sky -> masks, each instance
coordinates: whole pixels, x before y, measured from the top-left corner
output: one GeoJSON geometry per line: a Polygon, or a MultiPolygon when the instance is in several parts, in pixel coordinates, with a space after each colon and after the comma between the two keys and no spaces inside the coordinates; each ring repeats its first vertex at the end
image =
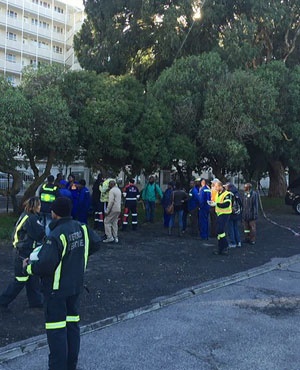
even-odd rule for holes
{"type": "Polygon", "coordinates": [[[83,8],[83,0],[62,0],[66,3],[70,5],[79,6],[77,7],[83,8]]]}

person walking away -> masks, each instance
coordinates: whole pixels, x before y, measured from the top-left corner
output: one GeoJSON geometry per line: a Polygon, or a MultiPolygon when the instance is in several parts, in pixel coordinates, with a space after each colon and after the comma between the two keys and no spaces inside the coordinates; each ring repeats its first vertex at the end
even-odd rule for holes
{"type": "Polygon", "coordinates": [[[173,226],[174,228],[176,216],[178,217],[178,224],[179,228],[178,233],[179,236],[182,236],[183,226],[183,215],[184,203],[187,201],[188,197],[187,193],[181,188],[180,183],[176,183],[175,188],[175,189],[172,194],[172,201],[174,205],[174,212],[171,216],[170,222],[169,223],[169,227],[168,234],[171,235],[172,231],[173,226]]]}
{"type": "Polygon", "coordinates": [[[45,236],[44,228],[40,220],[39,211],[40,213],[41,203],[39,197],[32,197],[24,203],[24,209],[17,222],[13,234],[13,246],[15,250],[14,273],[14,279],[0,296],[0,307],[6,309],[10,303],[14,300],[25,286],[29,307],[42,307],[43,303],[43,300],[40,287],[40,281],[39,277],[35,276],[30,277],[23,274],[23,260],[29,257],[30,253],[42,242],[45,236]]]}
{"type": "Polygon", "coordinates": [[[229,218],[228,225],[229,244],[229,248],[241,247],[242,245],[241,241],[240,226],[241,221],[242,217],[242,200],[239,193],[237,188],[231,183],[228,183],[224,185],[225,189],[232,193],[232,212],[229,218]]]}
{"type": "Polygon", "coordinates": [[[219,181],[215,183],[215,189],[219,192],[217,197],[216,202],[210,201],[209,204],[214,207],[217,215],[217,232],[218,246],[218,250],[214,251],[214,254],[219,255],[228,255],[228,243],[226,235],[226,228],[230,215],[232,212],[232,197],[231,193],[224,188],[222,182],[219,181]]]}
{"type": "Polygon", "coordinates": [[[199,234],[199,214],[200,202],[201,202],[199,194],[201,178],[197,178],[194,182],[194,187],[190,190],[189,194],[188,207],[191,217],[191,235],[196,236],[200,235],[199,234]]]}
{"type": "Polygon", "coordinates": [[[161,204],[163,208],[164,212],[164,216],[163,214],[164,220],[164,226],[165,228],[169,228],[170,218],[171,220],[171,216],[168,212],[167,214],[167,208],[171,205],[172,201],[172,194],[174,186],[173,187],[173,182],[169,182],[166,189],[163,194],[163,196],[161,200],[161,204]]]}
{"type": "Polygon", "coordinates": [[[158,195],[162,199],[163,195],[162,191],[158,185],[156,184],[154,176],[150,176],[147,184],[143,190],[142,195],[142,199],[143,199],[145,203],[146,213],[146,222],[149,222],[154,223],[155,212],[156,200],[158,195]]]}
{"type": "MultiPolygon", "coordinates": [[[[213,237],[217,237],[216,227],[217,221],[217,215],[215,211],[215,207],[211,207],[210,210],[210,236],[213,237]]],[[[218,191],[215,189],[215,185],[219,180],[216,178],[212,180],[211,185],[211,201],[215,203],[218,195],[218,191]]]]}
{"type": "Polygon", "coordinates": [[[209,219],[210,207],[208,203],[211,199],[211,191],[207,184],[207,180],[202,178],[201,182],[201,186],[199,194],[200,198],[200,209],[199,213],[200,229],[200,236],[202,240],[208,240],[209,232],[209,219]]]}
{"type": "Polygon", "coordinates": [[[117,243],[119,242],[118,235],[118,219],[120,215],[121,211],[121,206],[122,196],[121,191],[116,184],[116,180],[111,180],[109,183],[109,196],[107,208],[105,214],[104,224],[106,239],[102,243],[109,243],[113,242],[117,243]]]}
{"type": "Polygon", "coordinates": [[[99,173],[96,180],[93,185],[92,192],[92,202],[94,217],[94,230],[100,230],[100,224],[101,220],[100,216],[101,212],[101,208],[100,197],[101,197],[100,186],[103,182],[102,174],[100,173],[99,173]]]}
{"type": "Polygon", "coordinates": [[[59,195],[59,191],[58,187],[54,185],[54,176],[50,174],[47,178],[47,183],[42,185],[41,189],[40,190],[39,195],[41,202],[41,214],[46,235],[48,235],[50,231],[49,228],[49,224],[51,221],[51,210],[52,204],[56,199],[59,195]]]}
{"type": "Polygon", "coordinates": [[[245,243],[248,243],[252,245],[256,244],[256,221],[258,217],[258,196],[256,192],[252,188],[252,184],[246,183],[244,186],[243,209],[243,223],[244,227],[245,243]]]}
{"type": "Polygon", "coordinates": [[[123,221],[122,230],[126,232],[129,218],[129,214],[131,213],[131,216],[132,230],[137,230],[138,220],[137,203],[140,197],[140,194],[139,190],[135,184],[135,180],[134,179],[130,179],[128,184],[123,190],[123,195],[125,199],[125,205],[123,217],[123,221]]]}
{"type": "Polygon", "coordinates": [[[99,246],[100,237],[86,226],[71,218],[72,204],[68,198],[60,197],[52,204],[52,215],[53,219],[50,225],[51,232],[37,255],[37,260],[31,261],[26,258],[23,262],[24,272],[30,276],[41,276],[44,298],[45,323],[48,343],[50,351],[49,357],[48,370],[76,370],[80,346],[80,332],[79,323],[80,319],[79,308],[79,299],[83,288],[84,276],[89,254],[99,246]]]}

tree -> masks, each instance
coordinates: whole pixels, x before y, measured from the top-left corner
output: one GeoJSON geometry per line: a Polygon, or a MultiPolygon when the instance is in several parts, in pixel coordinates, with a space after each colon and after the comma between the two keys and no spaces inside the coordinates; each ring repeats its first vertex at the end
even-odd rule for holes
{"type": "MultiPolygon", "coordinates": [[[[81,66],[89,70],[93,70],[98,73],[105,72],[116,75],[132,72],[143,82],[152,79],[156,79],[164,68],[170,66],[177,57],[192,55],[211,50],[212,45],[217,46],[217,37],[211,37],[212,33],[217,36],[218,30],[212,30],[210,18],[204,25],[192,18],[203,2],[192,0],[178,0],[174,1],[168,0],[159,1],[131,0],[123,1],[117,0],[107,1],[85,0],[85,6],[87,17],[81,30],[74,40],[74,47],[81,66]]],[[[209,13],[213,16],[213,12],[209,13]]]]}
{"type": "Polygon", "coordinates": [[[17,212],[17,203],[16,196],[19,192],[22,184],[22,175],[16,170],[18,163],[15,157],[22,155],[22,143],[29,139],[29,132],[26,128],[31,117],[31,112],[29,104],[18,88],[15,88],[2,78],[0,81],[0,128],[1,132],[0,141],[0,171],[11,174],[13,177],[13,183],[10,192],[14,211],[17,212]]]}
{"type": "Polygon", "coordinates": [[[70,163],[78,153],[78,129],[75,121],[70,116],[68,106],[61,93],[60,85],[63,81],[65,72],[57,66],[42,66],[37,69],[29,68],[24,73],[24,77],[21,88],[31,107],[32,116],[26,128],[30,134],[29,139],[22,143],[22,148],[29,162],[34,175],[34,180],[24,194],[24,199],[34,194],[37,188],[46,178],[50,173],[53,164],[57,161],[63,161],[70,163]],[[36,161],[41,159],[46,159],[46,164],[45,168],[41,174],[36,161]]]}

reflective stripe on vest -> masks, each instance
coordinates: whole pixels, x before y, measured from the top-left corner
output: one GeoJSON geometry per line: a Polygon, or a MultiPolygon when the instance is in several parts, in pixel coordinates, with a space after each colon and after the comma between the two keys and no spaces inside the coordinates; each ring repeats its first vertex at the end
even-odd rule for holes
{"type": "Polygon", "coordinates": [[[40,197],[42,202],[51,203],[55,201],[56,197],[54,193],[55,191],[56,193],[57,188],[56,186],[52,188],[47,187],[47,186],[45,183],[42,187],[42,188],[46,193],[41,192],[40,197]]]}
{"type": "Polygon", "coordinates": [[[231,199],[224,200],[226,196],[230,195],[231,193],[227,191],[225,191],[223,192],[217,196],[216,201],[216,209],[215,209],[218,216],[224,214],[231,214],[232,212],[232,203],[231,199]],[[228,207],[224,208],[220,208],[219,209],[218,204],[225,204],[223,203],[228,203],[228,207]]]}
{"type": "Polygon", "coordinates": [[[84,266],[86,270],[88,260],[89,250],[89,240],[87,227],[86,225],[82,225],[82,228],[84,232],[85,249],[84,260],[85,258],[85,264],[84,266]]]}
{"type": "Polygon", "coordinates": [[[53,286],[53,290],[58,290],[59,288],[61,275],[62,261],[66,253],[67,247],[67,241],[65,235],[61,234],[63,235],[60,235],[60,239],[62,243],[63,247],[62,256],[60,262],[55,271],[54,276],[53,286]]]}
{"type": "Polygon", "coordinates": [[[28,215],[25,215],[19,223],[16,228],[14,236],[13,243],[14,248],[16,248],[19,241],[18,237],[18,233],[26,221],[29,217],[28,215]]]}

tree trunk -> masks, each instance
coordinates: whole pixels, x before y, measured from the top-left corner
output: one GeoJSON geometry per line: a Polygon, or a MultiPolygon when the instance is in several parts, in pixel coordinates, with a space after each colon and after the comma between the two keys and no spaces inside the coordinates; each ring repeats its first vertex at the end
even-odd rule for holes
{"type": "Polygon", "coordinates": [[[285,169],[281,161],[272,160],[274,161],[268,161],[268,166],[270,181],[268,196],[273,198],[276,197],[284,197],[286,192],[287,187],[285,173],[285,169]]]}
{"type": "MultiPolygon", "coordinates": [[[[28,188],[25,192],[22,198],[20,205],[20,211],[22,208],[22,206],[25,201],[26,200],[35,195],[35,193],[38,188],[50,174],[51,173],[51,169],[54,162],[55,157],[55,153],[53,151],[49,153],[47,160],[46,166],[44,171],[40,176],[36,176],[33,182],[28,188]]],[[[37,174],[36,169],[37,171],[37,167],[34,160],[30,160],[30,165],[35,174],[37,174]]]]}

